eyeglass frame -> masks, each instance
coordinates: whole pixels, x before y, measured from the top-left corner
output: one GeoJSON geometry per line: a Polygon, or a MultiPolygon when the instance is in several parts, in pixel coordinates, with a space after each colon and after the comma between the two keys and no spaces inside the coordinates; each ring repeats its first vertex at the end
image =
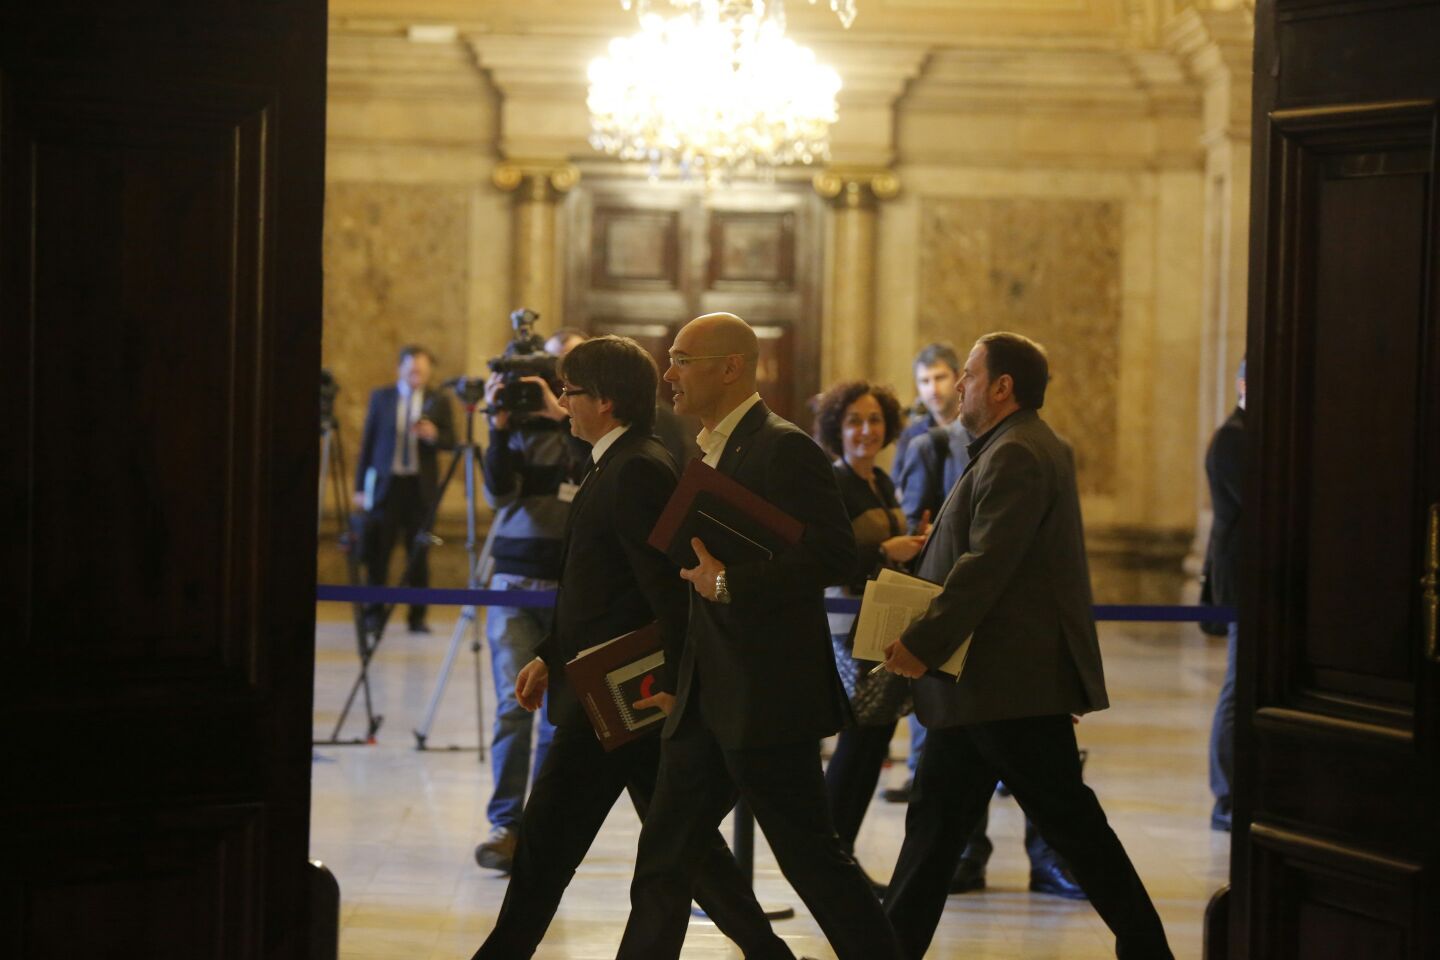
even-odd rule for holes
{"type": "Polygon", "coordinates": [[[742,354],[733,352],[719,355],[687,356],[677,357],[671,353],[666,356],[671,365],[682,369],[692,362],[714,359],[728,359],[731,357],[742,356],[742,354]]]}
{"type": "Polygon", "coordinates": [[[583,387],[576,388],[572,388],[563,384],[560,391],[560,397],[567,398],[580,395],[588,395],[593,392],[583,387]]]}

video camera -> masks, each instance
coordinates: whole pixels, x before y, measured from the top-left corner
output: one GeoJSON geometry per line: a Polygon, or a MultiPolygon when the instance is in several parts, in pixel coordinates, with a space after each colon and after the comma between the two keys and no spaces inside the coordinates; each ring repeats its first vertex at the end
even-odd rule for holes
{"type": "Polygon", "coordinates": [[[503,385],[496,395],[493,409],[518,414],[531,413],[544,408],[544,395],[539,385],[522,379],[529,376],[541,377],[549,383],[553,392],[559,392],[557,358],[544,350],[545,339],[534,332],[534,324],[540,315],[527,308],[520,308],[510,313],[510,321],[515,334],[502,355],[488,361],[492,373],[500,375],[503,385]]]}

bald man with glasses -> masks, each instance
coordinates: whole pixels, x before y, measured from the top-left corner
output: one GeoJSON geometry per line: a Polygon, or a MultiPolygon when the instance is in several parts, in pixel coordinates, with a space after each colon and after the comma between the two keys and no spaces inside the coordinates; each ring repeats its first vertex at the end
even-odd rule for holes
{"type": "Polygon", "coordinates": [[[691,321],[676,335],[664,379],[670,384],[676,413],[696,415],[704,426],[697,440],[706,462],[803,523],[802,540],[767,560],[723,566],[698,539],[692,542],[699,564],[680,573],[690,586],[689,617],[674,702],[663,730],[658,784],[642,831],[631,893],[632,911],[618,955],[621,960],[663,960],[680,957],[689,918],[689,891],[715,828],[741,796],[753,812],[786,878],[803,899],[841,960],[898,960],[902,949],[864,875],[843,848],[830,821],[820,760],[819,741],[843,727],[849,713],[830,647],[823,588],[848,576],[856,561],[855,541],[830,463],[808,434],[768,410],[756,391],[757,338],[747,323],[732,314],[709,314],[691,321]]]}

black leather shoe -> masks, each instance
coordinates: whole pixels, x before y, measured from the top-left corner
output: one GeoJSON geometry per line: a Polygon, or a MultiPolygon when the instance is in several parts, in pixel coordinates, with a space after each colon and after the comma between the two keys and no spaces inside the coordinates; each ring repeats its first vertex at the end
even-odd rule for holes
{"type": "Polygon", "coordinates": [[[1055,863],[1032,865],[1029,884],[1029,891],[1074,900],[1088,900],[1087,895],[1066,867],[1055,863]]]}
{"type": "Polygon", "coordinates": [[[431,631],[427,624],[422,621],[417,623],[410,623],[408,629],[411,634],[430,635],[431,631]]]}
{"type": "Polygon", "coordinates": [[[986,889],[986,865],[978,861],[963,857],[959,862],[949,888],[949,894],[960,894],[986,889]]]}
{"type": "Polygon", "coordinates": [[[902,786],[894,788],[886,788],[880,791],[881,800],[891,803],[909,803],[913,785],[913,778],[908,778],[902,786]]]}

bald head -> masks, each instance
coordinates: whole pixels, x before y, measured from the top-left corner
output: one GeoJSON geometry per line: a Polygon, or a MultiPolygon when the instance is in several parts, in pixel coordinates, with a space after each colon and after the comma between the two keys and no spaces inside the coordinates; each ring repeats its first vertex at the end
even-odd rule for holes
{"type": "Polygon", "coordinates": [[[695,318],[679,330],[671,349],[671,364],[663,377],[672,387],[676,412],[696,415],[707,427],[711,427],[728,412],[755,392],[759,351],[756,333],[744,320],[731,313],[711,313],[695,318]]]}
{"type": "Polygon", "coordinates": [[[718,312],[700,316],[691,321],[684,329],[691,331],[696,338],[695,343],[706,354],[737,354],[743,359],[747,368],[753,373],[758,357],[758,339],[753,329],[742,318],[730,313],[718,312]]]}

